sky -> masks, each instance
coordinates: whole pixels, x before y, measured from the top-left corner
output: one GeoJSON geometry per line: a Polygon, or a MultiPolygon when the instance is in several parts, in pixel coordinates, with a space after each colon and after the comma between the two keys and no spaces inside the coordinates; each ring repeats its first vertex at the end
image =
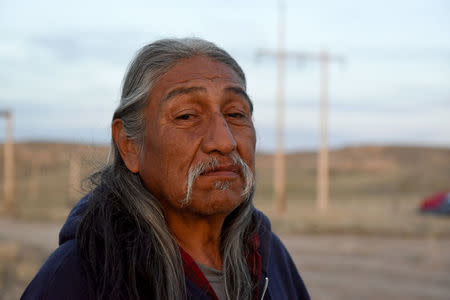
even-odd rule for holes
{"type": "MultiPolygon", "coordinates": [[[[165,1],[42,1],[0,0],[0,109],[12,109],[14,120],[14,138],[19,141],[42,140],[94,143],[108,143],[110,139],[110,120],[119,100],[121,81],[128,64],[138,49],[148,43],[166,37],[200,37],[211,41],[227,50],[243,68],[248,80],[248,92],[254,103],[254,120],[257,131],[257,150],[272,151],[275,147],[276,75],[276,61],[269,57],[256,57],[259,49],[277,49],[278,2],[273,0],[221,1],[217,0],[165,1]]],[[[425,0],[367,1],[302,1],[286,0],[286,50],[294,52],[316,53],[325,47],[331,54],[345,57],[345,63],[329,64],[329,142],[332,147],[359,145],[414,145],[450,147],[450,1],[425,0]]],[[[286,71],[286,147],[289,151],[317,149],[319,137],[320,63],[288,59],[286,71]]],[[[4,121],[0,119],[0,141],[4,138],[4,121]]]]}

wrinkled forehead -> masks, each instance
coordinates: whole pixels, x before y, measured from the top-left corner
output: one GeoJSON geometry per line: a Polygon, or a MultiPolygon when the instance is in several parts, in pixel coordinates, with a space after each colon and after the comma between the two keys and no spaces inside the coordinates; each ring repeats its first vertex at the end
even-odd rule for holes
{"type": "Polygon", "coordinates": [[[243,81],[231,67],[221,62],[205,56],[195,56],[190,58],[184,59],[179,61],[166,72],[162,78],[181,82],[184,80],[203,79],[220,79],[220,78],[232,81],[243,86],[245,85],[243,81]]]}
{"type": "Polygon", "coordinates": [[[252,112],[253,108],[252,103],[246,92],[246,88],[244,80],[229,66],[223,63],[205,56],[197,56],[181,60],[173,66],[155,82],[151,91],[150,98],[164,101],[173,90],[192,85],[193,87],[200,82],[205,82],[209,84],[222,84],[226,83],[229,89],[239,90],[247,101],[252,112]]]}

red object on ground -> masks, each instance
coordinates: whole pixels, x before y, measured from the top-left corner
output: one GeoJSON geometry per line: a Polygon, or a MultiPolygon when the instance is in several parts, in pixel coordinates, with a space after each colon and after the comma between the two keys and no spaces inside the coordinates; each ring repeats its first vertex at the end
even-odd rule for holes
{"type": "Polygon", "coordinates": [[[450,192],[442,192],[437,194],[436,194],[426,198],[424,200],[421,204],[421,206],[420,210],[423,211],[435,210],[436,209],[440,206],[449,193],[450,192]]]}

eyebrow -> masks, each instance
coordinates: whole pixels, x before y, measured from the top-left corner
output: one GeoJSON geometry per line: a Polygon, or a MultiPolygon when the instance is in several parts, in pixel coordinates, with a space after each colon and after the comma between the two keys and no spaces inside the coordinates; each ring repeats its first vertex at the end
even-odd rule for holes
{"type": "MultiPolygon", "coordinates": [[[[206,92],[206,88],[202,87],[181,87],[175,89],[171,91],[162,99],[160,103],[162,104],[179,95],[183,95],[197,93],[201,93],[206,92]]],[[[240,96],[243,96],[248,103],[250,108],[250,111],[252,114],[253,110],[253,104],[245,90],[240,87],[231,86],[225,88],[225,92],[230,92],[240,96]]]]}
{"type": "Polygon", "coordinates": [[[236,87],[232,86],[233,87],[229,87],[225,88],[226,93],[227,92],[230,92],[244,97],[247,102],[248,102],[251,114],[253,111],[253,104],[250,98],[246,92],[245,91],[245,90],[240,87],[236,87]]]}
{"type": "Polygon", "coordinates": [[[161,101],[161,103],[167,102],[169,100],[179,95],[185,94],[189,94],[202,92],[206,92],[206,89],[202,87],[189,87],[187,88],[183,87],[179,87],[181,88],[177,88],[168,93],[161,101]]]}

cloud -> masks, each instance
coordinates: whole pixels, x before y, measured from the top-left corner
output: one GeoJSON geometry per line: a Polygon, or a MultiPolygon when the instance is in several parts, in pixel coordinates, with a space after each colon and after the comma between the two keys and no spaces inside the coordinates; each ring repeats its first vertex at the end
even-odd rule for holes
{"type": "Polygon", "coordinates": [[[117,32],[105,31],[99,31],[79,32],[75,31],[67,34],[55,33],[51,33],[34,36],[30,38],[31,42],[34,47],[46,49],[52,53],[58,61],[71,62],[83,60],[95,60],[110,64],[122,65],[127,62],[137,49],[149,41],[155,38],[155,34],[150,34],[140,31],[121,31],[117,32]]]}
{"type": "MultiPolygon", "coordinates": [[[[255,121],[260,131],[259,147],[270,148],[274,146],[275,102],[277,87],[276,61],[272,58],[256,61],[255,54],[258,48],[276,48],[277,19],[275,2],[254,0],[245,2],[177,1],[158,2],[138,1],[132,5],[108,1],[61,2],[46,0],[36,2],[18,1],[0,1],[0,66],[0,96],[0,108],[9,107],[15,111],[15,135],[24,138],[48,137],[66,139],[87,136],[103,140],[114,108],[117,104],[121,80],[130,59],[139,48],[149,41],[168,36],[198,36],[210,39],[229,51],[245,69],[248,80],[248,91],[255,103],[255,121]]],[[[385,1],[369,3],[344,0],[338,1],[303,2],[288,1],[286,46],[293,51],[318,51],[322,45],[328,45],[331,52],[347,56],[345,69],[331,64],[329,85],[330,107],[330,138],[333,145],[345,143],[394,141],[401,142],[446,143],[450,138],[446,132],[450,131],[448,117],[450,110],[450,47],[448,13],[448,3],[444,1],[385,1]]],[[[289,60],[287,64],[286,83],[286,122],[287,148],[317,146],[319,98],[320,94],[320,65],[317,61],[300,63],[289,60]]]]}

